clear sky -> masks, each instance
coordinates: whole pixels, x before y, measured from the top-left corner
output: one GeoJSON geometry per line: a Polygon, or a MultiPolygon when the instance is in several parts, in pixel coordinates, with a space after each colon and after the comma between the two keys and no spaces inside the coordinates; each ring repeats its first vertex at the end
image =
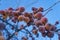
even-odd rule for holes
{"type": "MultiPolygon", "coordinates": [[[[47,9],[48,8],[56,2],[60,0],[17,0],[19,1],[15,0],[1,0],[0,5],[0,10],[5,9],[11,7],[16,8],[22,6],[24,6],[26,10],[26,11],[31,12],[31,8],[34,7],[38,7],[36,8],[43,7],[45,9],[47,9]]],[[[56,20],[60,20],[60,3],[58,4],[52,8],[53,10],[49,12],[46,16],[48,18],[49,22],[50,23],[54,24],[56,20]]],[[[42,38],[41,36],[37,39],[40,40],[42,39],[43,40],[49,40],[49,38],[45,37],[47,38],[42,38]]],[[[56,35],[51,39],[54,40],[58,40],[57,35],[56,35]]],[[[59,26],[60,24],[56,27],[60,28],[59,26]]],[[[45,13],[44,11],[43,15],[45,13]]]]}

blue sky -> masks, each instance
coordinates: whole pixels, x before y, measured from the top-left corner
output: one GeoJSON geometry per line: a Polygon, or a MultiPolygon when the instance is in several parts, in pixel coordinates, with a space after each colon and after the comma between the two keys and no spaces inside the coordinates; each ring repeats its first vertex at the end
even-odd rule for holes
{"type": "MultiPolygon", "coordinates": [[[[1,0],[0,5],[0,10],[6,9],[10,7],[16,8],[22,6],[24,6],[26,10],[26,11],[31,12],[32,12],[31,8],[34,7],[38,7],[36,8],[43,7],[45,9],[47,9],[48,8],[56,2],[60,0],[17,0],[19,1],[15,0],[1,0]]],[[[53,10],[49,12],[46,16],[48,18],[49,22],[50,23],[54,24],[56,20],[60,20],[60,3],[58,4],[52,8],[53,10]]],[[[50,39],[46,37],[47,38],[44,38],[40,37],[40,38],[37,39],[41,40],[41,39],[42,38],[42,40],[46,40],[50,39]]],[[[54,40],[58,40],[57,37],[57,35],[56,35],[51,39],[54,40]]],[[[56,27],[60,28],[59,25],[56,27]]],[[[45,13],[44,11],[43,15],[45,13]]]]}

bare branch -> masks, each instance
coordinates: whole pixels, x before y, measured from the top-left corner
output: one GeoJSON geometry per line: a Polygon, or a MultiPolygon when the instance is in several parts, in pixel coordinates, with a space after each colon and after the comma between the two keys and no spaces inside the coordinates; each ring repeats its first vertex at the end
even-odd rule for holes
{"type": "Polygon", "coordinates": [[[50,9],[43,15],[45,16],[52,10],[54,9],[50,9]]]}
{"type": "Polygon", "coordinates": [[[48,10],[52,9],[52,7],[53,7],[59,3],[60,3],[60,1],[57,2],[53,4],[53,5],[48,8],[44,10],[44,12],[48,10]]]}
{"type": "Polygon", "coordinates": [[[31,3],[25,6],[27,8],[32,5],[38,2],[37,0],[36,0],[31,3]]]}

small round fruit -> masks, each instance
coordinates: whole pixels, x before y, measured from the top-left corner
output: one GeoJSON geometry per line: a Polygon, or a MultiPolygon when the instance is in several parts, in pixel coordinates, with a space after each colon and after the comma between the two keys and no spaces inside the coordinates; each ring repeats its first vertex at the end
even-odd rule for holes
{"type": "Polygon", "coordinates": [[[52,31],[56,31],[56,29],[57,29],[55,25],[52,25],[50,29],[52,31]]]}
{"type": "Polygon", "coordinates": [[[7,10],[7,14],[9,17],[13,15],[12,11],[13,12],[14,11],[10,10],[7,10]]]}
{"type": "Polygon", "coordinates": [[[39,32],[44,33],[45,33],[46,29],[45,31],[45,26],[39,26],[39,32]]]}
{"type": "Polygon", "coordinates": [[[53,32],[47,32],[47,36],[50,38],[53,38],[54,34],[53,32]]]}
{"type": "Polygon", "coordinates": [[[40,34],[42,34],[42,37],[46,37],[47,33],[45,32],[40,34]]]}
{"type": "Polygon", "coordinates": [[[43,17],[42,13],[36,13],[35,15],[34,13],[34,17],[38,19],[41,19],[43,17]]]}
{"type": "Polygon", "coordinates": [[[52,24],[49,23],[45,24],[45,26],[46,30],[50,31],[51,25],[52,24]]]}
{"type": "Polygon", "coordinates": [[[2,10],[1,10],[0,14],[4,15],[2,16],[7,16],[7,15],[6,11],[2,10]]]}
{"type": "Polygon", "coordinates": [[[28,38],[24,37],[22,37],[22,40],[28,40],[28,38]]]}
{"type": "Polygon", "coordinates": [[[30,22],[34,22],[34,19],[33,18],[29,18],[30,20],[30,22]]]}
{"type": "Polygon", "coordinates": [[[29,13],[28,12],[24,12],[24,16],[27,17],[29,16],[29,13]]]}
{"type": "Polygon", "coordinates": [[[13,15],[18,17],[19,15],[17,11],[12,12],[13,15]]]}
{"type": "Polygon", "coordinates": [[[32,11],[37,11],[38,9],[39,8],[32,7],[32,11]]]}
{"type": "Polygon", "coordinates": [[[49,20],[45,17],[42,17],[41,20],[41,22],[45,25],[48,21],[49,20]]]}
{"type": "Polygon", "coordinates": [[[4,10],[0,10],[0,14],[2,14],[6,12],[4,10]]]}
{"type": "Polygon", "coordinates": [[[21,12],[24,12],[25,10],[25,8],[24,7],[20,7],[17,9],[15,9],[21,12]]]}
{"type": "Polygon", "coordinates": [[[11,7],[10,7],[6,10],[15,10],[11,7]]]}
{"type": "Polygon", "coordinates": [[[7,18],[7,16],[2,16],[5,21],[7,18]]]}
{"type": "Polygon", "coordinates": [[[33,28],[32,33],[36,35],[38,32],[38,30],[37,29],[34,29],[33,28]]]}
{"type": "Polygon", "coordinates": [[[19,21],[23,21],[24,20],[24,16],[22,15],[21,14],[18,18],[19,21]]]}
{"type": "Polygon", "coordinates": [[[43,25],[40,20],[35,20],[34,23],[38,28],[40,26],[38,25],[43,25]]]}
{"type": "Polygon", "coordinates": [[[14,16],[14,19],[17,20],[18,20],[18,16],[14,16]]]}
{"type": "Polygon", "coordinates": [[[24,21],[27,23],[29,23],[30,20],[29,17],[24,17],[24,21]]]}
{"type": "Polygon", "coordinates": [[[38,10],[38,12],[43,12],[44,11],[42,7],[41,6],[38,10]]]}
{"type": "Polygon", "coordinates": [[[32,15],[30,13],[26,12],[25,11],[24,16],[27,17],[32,18],[32,15]]]}
{"type": "Polygon", "coordinates": [[[56,20],[55,25],[58,25],[59,23],[59,21],[57,21],[56,20]]]}

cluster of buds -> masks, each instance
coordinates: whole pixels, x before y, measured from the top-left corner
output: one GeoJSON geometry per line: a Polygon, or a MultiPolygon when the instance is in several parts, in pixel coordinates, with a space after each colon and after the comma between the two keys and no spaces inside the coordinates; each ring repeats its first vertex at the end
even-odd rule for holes
{"type": "MultiPolygon", "coordinates": [[[[32,33],[37,34],[39,30],[39,33],[40,31],[43,37],[49,36],[47,37],[52,38],[54,36],[54,32],[55,32],[57,28],[56,27],[57,24],[59,24],[58,20],[54,25],[53,25],[49,23],[48,24],[48,19],[45,17],[44,16],[42,13],[44,10],[42,7],[38,8],[32,7],[32,11],[34,11],[32,13],[26,12],[25,13],[25,8],[24,7],[20,7],[16,9],[10,8],[9,8],[5,10],[0,10],[0,15],[2,15],[2,19],[5,20],[7,20],[8,17],[11,21],[12,19],[13,24],[14,23],[22,21],[25,21],[29,27],[29,25],[31,25],[35,24],[34,25],[39,29],[33,28],[32,33]]],[[[5,28],[5,25],[2,23],[0,23],[0,28],[1,30],[5,28]]],[[[24,29],[24,28],[23,24],[20,28],[20,29],[24,29]]],[[[24,40],[28,40],[24,37],[22,39],[24,40]]],[[[17,35],[17,31],[15,34],[17,35]]]]}

